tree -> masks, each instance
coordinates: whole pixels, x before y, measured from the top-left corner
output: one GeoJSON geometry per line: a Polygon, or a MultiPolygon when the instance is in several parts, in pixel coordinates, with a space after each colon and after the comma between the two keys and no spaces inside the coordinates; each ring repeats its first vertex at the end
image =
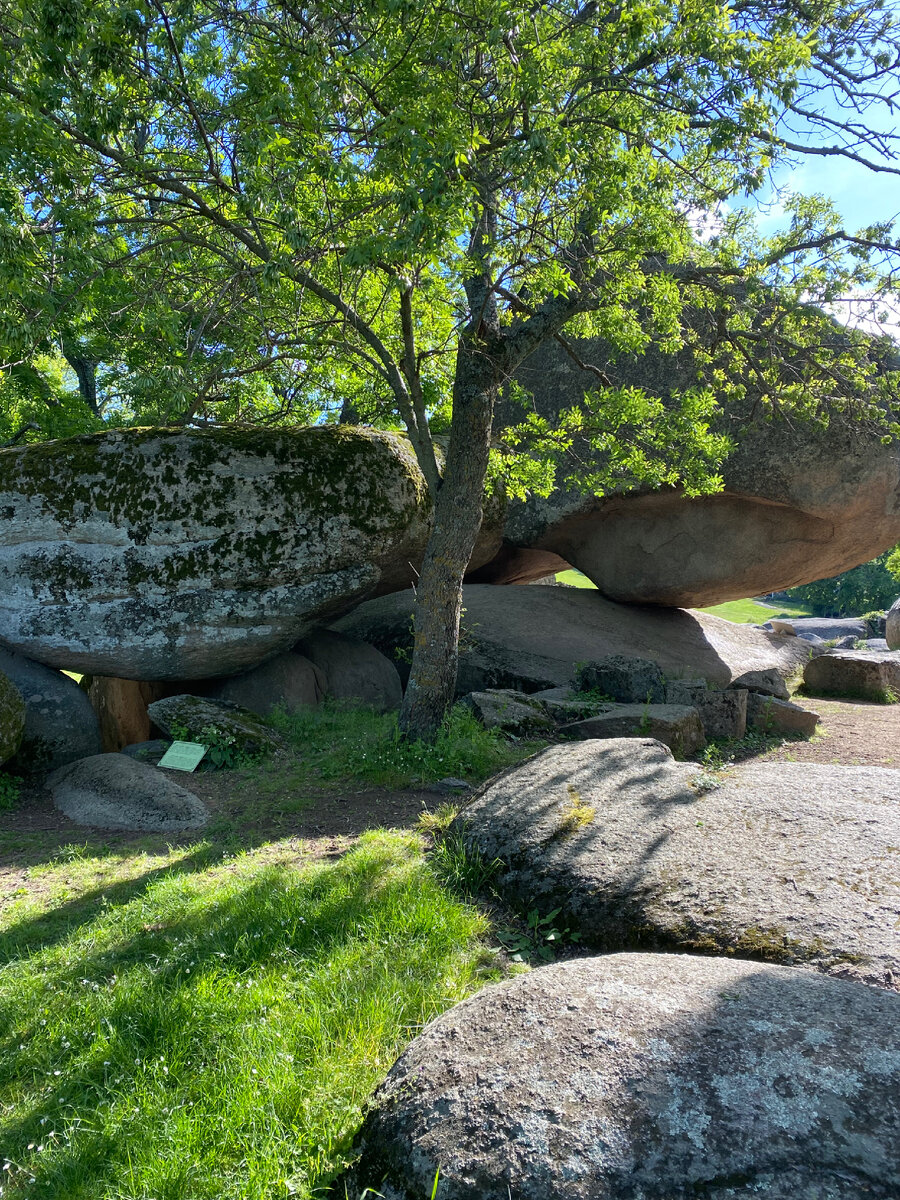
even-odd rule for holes
{"type": "Polygon", "coordinates": [[[75,246],[101,246],[102,274],[140,272],[142,295],[178,287],[174,263],[198,269],[212,294],[251,288],[259,304],[236,336],[251,367],[290,362],[321,385],[314,363],[335,363],[364,416],[400,415],[433,496],[435,520],[417,592],[413,665],[400,723],[409,736],[433,736],[453,696],[462,581],[477,535],[492,462],[513,490],[553,486],[549,450],[564,454],[577,434],[607,455],[586,481],[595,490],[629,477],[698,492],[715,489],[726,442],[708,432],[721,358],[749,356],[765,383],[764,398],[823,418],[835,387],[871,419],[884,420],[887,382],[875,378],[860,336],[840,336],[814,308],[862,287],[885,286],[897,249],[884,227],[848,235],[826,202],[797,198],[788,232],[768,242],[751,235],[743,212],[723,216],[718,234],[704,243],[695,235],[696,218],[761,185],[768,170],[796,152],[843,155],[896,174],[893,140],[864,115],[891,98],[898,55],[897,26],[880,0],[639,0],[629,4],[488,0],[367,0],[347,4],[252,0],[139,0],[128,8],[106,0],[10,0],[0,35],[0,143],[10,148],[1,164],[24,206],[11,256],[11,275],[48,240],[75,229],[75,246]],[[687,335],[679,316],[685,303],[712,311],[721,333],[703,386],[687,390],[667,408],[638,389],[613,389],[598,369],[596,392],[553,431],[532,415],[492,446],[494,401],[524,358],[545,340],[595,332],[623,351],[678,346],[687,335]],[[431,433],[436,416],[451,429],[442,472],[431,433]],[[790,357],[789,385],[778,368],[790,357]]]}
{"type": "Polygon", "coordinates": [[[825,617],[858,616],[887,609],[896,598],[898,587],[897,575],[892,572],[891,558],[900,566],[900,547],[886,552],[875,559],[833,577],[789,589],[787,594],[790,598],[810,605],[816,615],[825,617]]]}

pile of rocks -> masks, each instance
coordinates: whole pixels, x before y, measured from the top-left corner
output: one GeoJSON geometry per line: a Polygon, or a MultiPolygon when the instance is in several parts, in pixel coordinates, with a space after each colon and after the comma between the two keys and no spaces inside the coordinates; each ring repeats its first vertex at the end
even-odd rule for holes
{"type": "Polygon", "coordinates": [[[812,735],[818,722],[818,714],[790,702],[784,677],[775,669],[748,671],[738,676],[724,689],[700,679],[667,680],[656,661],[614,654],[578,666],[574,685],[547,689],[527,694],[507,689],[492,689],[468,694],[464,699],[487,728],[497,728],[518,736],[554,734],[567,739],[585,739],[648,736],[665,743],[680,759],[692,756],[704,747],[706,739],[738,740],[744,737],[748,728],[766,733],[812,735]]]}

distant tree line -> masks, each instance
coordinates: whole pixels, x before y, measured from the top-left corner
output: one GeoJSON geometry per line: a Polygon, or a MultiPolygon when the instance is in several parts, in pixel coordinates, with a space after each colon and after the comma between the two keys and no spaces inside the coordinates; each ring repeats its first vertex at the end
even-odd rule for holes
{"type": "Polygon", "coordinates": [[[885,609],[891,605],[900,592],[900,545],[873,560],[836,576],[790,589],[785,593],[790,599],[800,601],[809,606],[817,616],[833,617],[865,614],[885,609]]]}

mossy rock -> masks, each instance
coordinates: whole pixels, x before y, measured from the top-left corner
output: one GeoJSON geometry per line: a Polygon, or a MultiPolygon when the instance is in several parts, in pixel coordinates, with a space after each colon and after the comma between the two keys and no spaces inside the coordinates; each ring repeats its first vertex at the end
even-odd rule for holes
{"type": "Polygon", "coordinates": [[[407,439],[391,433],[334,426],[282,431],[157,428],[107,432],[0,451],[0,623],[7,645],[46,665],[111,677],[149,680],[210,678],[238,673],[291,646],[316,623],[344,613],[369,594],[406,587],[414,577],[430,532],[433,505],[407,439]]]}
{"type": "Polygon", "coordinates": [[[0,672],[0,763],[4,763],[14,756],[20,746],[25,724],[25,705],[22,695],[9,678],[0,672]]]}
{"type": "Polygon", "coordinates": [[[218,747],[224,752],[227,762],[221,765],[239,765],[241,760],[255,760],[286,749],[283,741],[257,714],[230,702],[183,694],[155,701],[147,707],[150,718],[167,737],[218,747]]]}

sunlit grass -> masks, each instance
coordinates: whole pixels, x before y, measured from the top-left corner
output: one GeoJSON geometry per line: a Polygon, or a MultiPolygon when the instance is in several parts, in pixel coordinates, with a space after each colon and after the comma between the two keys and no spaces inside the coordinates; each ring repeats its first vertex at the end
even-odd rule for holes
{"type": "Polygon", "coordinates": [[[793,617],[797,618],[813,616],[812,610],[802,604],[789,601],[780,602],[777,606],[763,604],[751,599],[727,602],[700,610],[720,617],[734,623],[763,624],[769,620],[778,619],[789,620],[793,617]]]}
{"type": "Polygon", "coordinates": [[[0,1152],[4,1200],[250,1200],[319,1196],[344,1161],[365,1101],[403,1046],[424,1022],[481,985],[494,971],[481,915],[442,889],[415,834],[369,833],[347,857],[323,865],[272,859],[271,847],[223,859],[210,844],[154,855],[92,855],[75,847],[40,867],[33,881],[42,888],[38,904],[24,896],[4,915],[0,940],[0,1152]]]}

